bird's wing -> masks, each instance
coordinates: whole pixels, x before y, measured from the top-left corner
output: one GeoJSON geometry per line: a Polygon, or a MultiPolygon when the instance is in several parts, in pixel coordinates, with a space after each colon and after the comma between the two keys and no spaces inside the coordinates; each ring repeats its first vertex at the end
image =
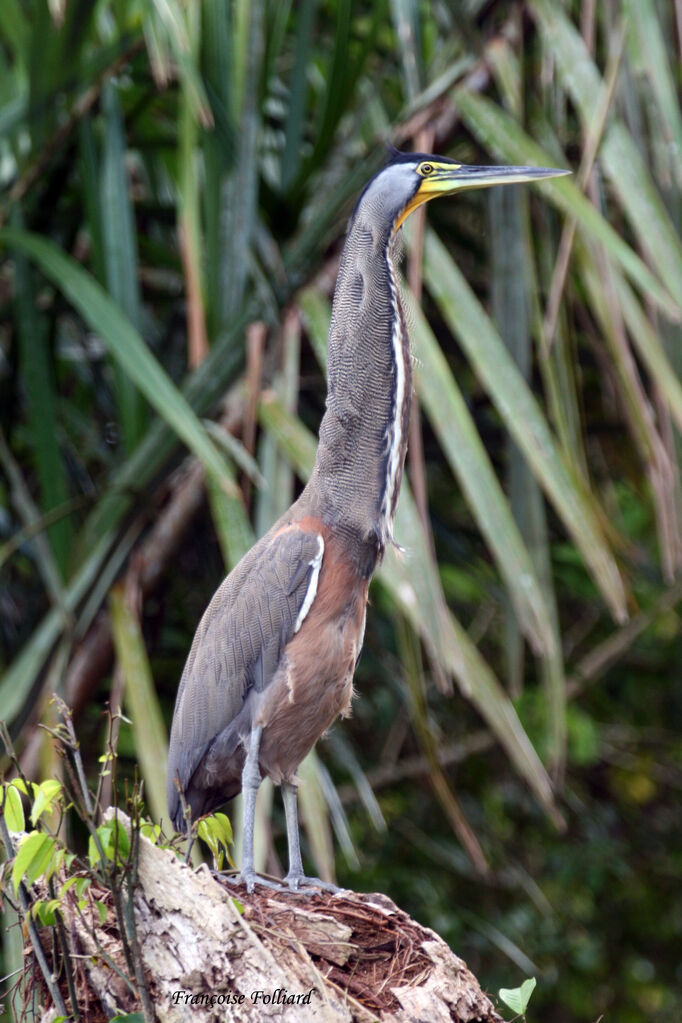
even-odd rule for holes
{"type": "Polygon", "coordinates": [[[314,599],[324,551],[322,534],[293,525],[266,535],[238,564],[215,593],[198,627],[179,687],[171,732],[168,766],[168,799],[171,816],[175,817],[178,800],[175,779],[179,775],[181,786],[185,790],[210,743],[238,716],[250,689],[263,690],[272,679],[283,649],[300,626],[314,599]]]}

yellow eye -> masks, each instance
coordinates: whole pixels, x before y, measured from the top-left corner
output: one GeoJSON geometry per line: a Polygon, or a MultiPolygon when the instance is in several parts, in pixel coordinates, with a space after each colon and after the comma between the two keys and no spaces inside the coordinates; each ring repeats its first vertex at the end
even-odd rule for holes
{"type": "Polygon", "coordinates": [[[432,173],[434,168],[431,164],[427,163],[422,163],[419,167],[419,173],[424,176],[428,176],[432,173]]]}

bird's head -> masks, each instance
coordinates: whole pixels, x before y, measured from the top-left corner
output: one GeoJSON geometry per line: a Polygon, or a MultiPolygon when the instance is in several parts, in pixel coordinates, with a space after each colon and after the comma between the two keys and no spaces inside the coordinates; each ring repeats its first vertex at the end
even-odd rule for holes
{"type": "Polygon", "coordinates": [[[368,185],[361,199],[381,199],[385,214],[392,218],[393,232],[397,231],[411,213],[421,205],[436,197],[449,195],[466,189],[491,187],[501,185],[528,182],[567,174],[571,171],[559,169],[523,166],[478,166],[462,164],[450,159],[430,154],[416,153],[404,153],[393,151],[389,162],[368,185]]]}

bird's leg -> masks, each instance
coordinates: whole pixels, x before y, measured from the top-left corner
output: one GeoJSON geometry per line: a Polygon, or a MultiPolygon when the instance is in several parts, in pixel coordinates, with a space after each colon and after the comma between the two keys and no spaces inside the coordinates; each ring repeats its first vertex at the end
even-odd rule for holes
{"type": "Polygon", "coordinates": [[[282,796],[285,812],[289,861],[289,871],[283,881],[295,889],[305,876],[303,868],[300,844],[297,801],[297,788],[293,783],[283,781],[281,785],[282,796]]]}
{"type": "Polygon", "coordinates": [[[243,840],[241,878],[247,885],[247,890],[252,891],[255,878],[254,859],[254,834],[256,801],[259,788],[262,780],[259,768],[259,754],[262,726],[256,726],[252,731],[242,773],[243,813],[243,840]]]}
{"type": "Polygon", "coordinates": [[[242,774],[243,812],[243,834],[242,865],[239,880],[247,885],[247,892],[252,892],[256,884],[279,889],[279,884],[260,877],[256,874],[254,866],[254,834],[256,799],[262,779],[259,768],[259,752],[263,726],[257,726],[252,729],[242,774]]]}
{"type": "Polygon", "coordinates": [[[281,785],[283,802],[285,811],[289,860],[289,870],[284,880],[291,890],[296,891],[304,887],[322,889],[333,892],[339,892],[344,890],[334,885],[315,877],[307,877],[304,873],[301,855],[297,800],[297,786],[289,782],[282,781],[281,785]]]}

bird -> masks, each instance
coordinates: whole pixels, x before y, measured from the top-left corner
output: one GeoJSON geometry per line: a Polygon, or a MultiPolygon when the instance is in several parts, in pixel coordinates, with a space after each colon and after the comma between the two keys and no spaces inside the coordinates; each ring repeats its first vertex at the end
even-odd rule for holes
{"type": "Polygon", "coordinates": [[[439,155],[391,151],[386,165],[366,184],[350,217],[336,281],[328,343],[327,396],[313,472],[297,500],[236,565],[213,596],[198,626],[179,686],[170,735],[167,775],[168,810],[178,832],[243,792],[243,846],[240,879],[251,892],[256,884],[273,884],[255,873],[253,848],[256,795],[264,776],[281,786],[286,822],[289,868],[282,884],[283,890],[312,891],[329,885],[304,874],[299,836],[296,769],[337,717],[350,714],[354,675],[364,640],[369,583],[387,548],[394,543],[393,526],[406,454],[412,390],[410,346],[395,263],[399,230],[410,213],[429,200],[469,189],[533,181],[569,173],[555,168],[465,165],[439,155]]]}

